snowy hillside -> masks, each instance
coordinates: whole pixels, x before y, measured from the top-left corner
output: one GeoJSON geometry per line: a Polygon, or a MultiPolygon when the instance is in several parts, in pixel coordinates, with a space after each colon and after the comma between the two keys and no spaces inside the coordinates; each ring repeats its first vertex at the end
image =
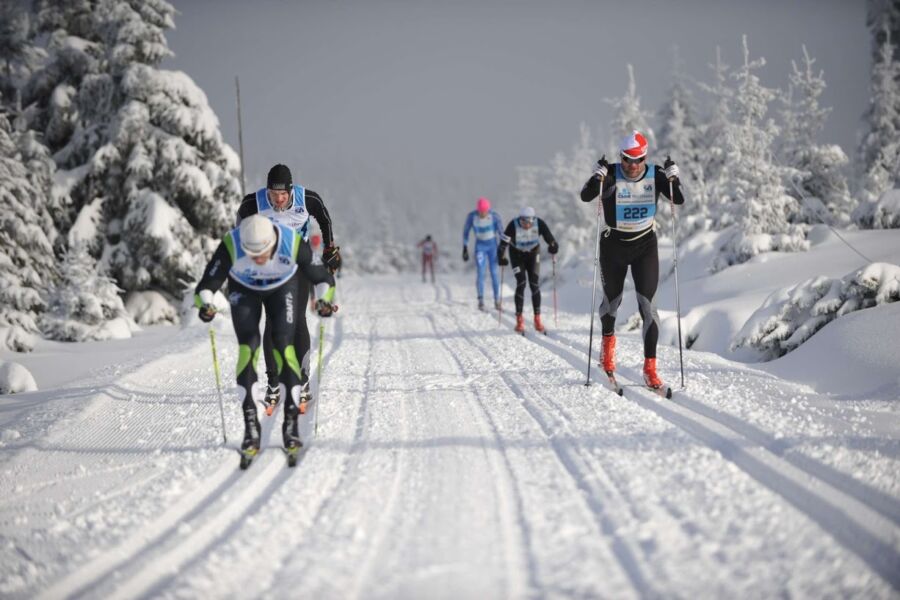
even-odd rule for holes
{"type": "MultiPolygon", "coordinates": [[[[91,372],[73,357],[30,367],[41,377],[50,368],[41,391],[0,398],[0,516],[0,594],[5,598],[168,598],[253,597],[369,598],[676,597],[895,597],[900,587],[900,479],[896,387],[832,397],[789,379],[809,377],[821,358],[826,370],[846,358],[838,351],[845,321],[854,318],[853,331],[898,323],[896,304],[851,315],[829,325],[799,350],[760,369],[696,350],[685,352],[686,387],[669,402],[631,385],[620,399],[600,385],[584,387],[588,315],[575,290],[588,269],[568,278],[558,329],[554,328],[549,287],[544,299],[550,336],[513,336],[507,307],[500,327],[495,314],[474,311],[471,278],[453,275],[432,286],[413,276],[342,278],[340,285],[341,310],[327,329],[317,438],[306,422],[307,452],[296,470],[287,469],[280,448],[280,416],[264,420],[264,451],[246,473],[237,469],[241,421],[232,386],[236,347],[229,322],[215,320],[224,371],[228,444],[223,447],[206,327],[152,328],[131,340],[97,342],[89,348],[99,367],[91,372]]],[[[638,333],[620,336],[621,376],[631,383],[638,379],[641,345],[638,333]]],[[[678,372],[678,349],[660,347],[661,375],[675,384],[678,372]]]]}

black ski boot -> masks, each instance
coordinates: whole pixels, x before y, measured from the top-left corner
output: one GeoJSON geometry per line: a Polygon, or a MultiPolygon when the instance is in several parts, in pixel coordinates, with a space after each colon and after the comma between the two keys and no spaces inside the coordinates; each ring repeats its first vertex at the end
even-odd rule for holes
{"type": "Polygon", "coordinates": [[[260,447],[260,435],[261,429],[259,420],[258,420],[255,407],[244,408],[245,434],[241,446],[241,457],[240,468],[245,469],[249,466],[253,459],[258,454],[260,447]]]}
{"type": "Polygon", "coordinates": [[[289,467],[294,467],[297,462],[298,455],[303,445],[300,439],[299,430],[298,407],[291,401],[285,402],[284,419],[282,428],[284,448],[286,453],[289,467]]]}

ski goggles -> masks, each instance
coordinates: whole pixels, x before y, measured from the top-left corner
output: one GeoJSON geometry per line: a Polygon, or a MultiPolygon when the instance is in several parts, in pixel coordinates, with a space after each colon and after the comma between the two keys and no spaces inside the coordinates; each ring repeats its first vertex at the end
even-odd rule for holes
{"type": "Polygon", "coordinates": [[[643,163],[646,159],[646,155],[639,158],[633,158],[629,156],[623,154],[621,157],[623,163],[630,165],[635,165],[643,163]]]}
{"type": "Polygon", "coordinates": [[[519,223],[523,228],[529,228],[534,225],[535,217],[518,217],[519,223]]]}

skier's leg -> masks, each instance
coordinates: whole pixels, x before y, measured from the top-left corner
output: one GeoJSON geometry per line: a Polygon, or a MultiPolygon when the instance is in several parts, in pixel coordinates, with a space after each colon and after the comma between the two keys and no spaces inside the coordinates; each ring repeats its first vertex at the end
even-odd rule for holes
{"type": "Polygon", "coordinates": [[[513,275],[515,276],[516,284],[514,299],[516,315],[523,313],[524,299],[524,293],[526,282],[526,276],[525,269],[523,262],[518,253],[511,253],[510,260],[513,275]]]}
{"type": "Polygon", "coordinates": [[[533,310],[534,315],[539,315],[541,311],[540,270],[540,258],[538,253],[529,256],[526,262],[527,271],[532,300],[533,310]]]}
{"type": "Polygon", "coordinates": [[[428,260],[427,259],[426,255],[422,254],[422,280],[424,283],[426,280],[426,268],[428,260]]]}
{"type": "Polygon", "coordinates": [[[271,321],[267,313],[262,340],[263,352],[266,368],[267,381],[269,388],[277,388],[278,384],[278,370],[274,354],[274,348],[272,342],[271,325],[271,321]]]}
{"type": "Polygon", "coordinates": [[[488,258],[492,283],[492,288],[495,305],[499,302],[500,294],[500,290],[499,271],[497,259],[497,247],[492,241],[486,250],[486,253],[488,258]]]}
{"type": "Polygon", "coordinates": [[[295,276],[271,293],[266,299],[266,311],[271,317],[273,325],[272,329],[276,360],[279,364],[280,378],[282,389],[286,399],[284,403],[283,439],[285,447],[300,446],[297,419],[302,373],[294,342],[296,331],[294,323],[299,312],[297,304],[307,296],[298,294],[298,278],[295,276]]]}
{"type": "Polygon", "coordinates": [[[634,281],[637,300],[643,323],[642,331],[644,342],[644,352],[645,358],[655,358],[658,340],[659,328],[659,318],[656,305],[655,296],[657,290],[659,277],[658,245],[655,234],[651,233],[642,248],[640,254],[632,264],[632,276],[634,281]]]}
{"type": "Polygon", "coordinates": [[[616,243],[604,237],[601,241],[601,251],[600,266],[603,295],[599,310],[602,330],[602,334],[606,336],[613,335],[618,307],[621,303],[627,269],[627,263],[623,263],[616,257],[624,251],[616,243]]]}
{"type": "Polygon", "coordinates": [[[241,403],[245,426],[243,449],[253,446],[259,448],[259,435],[260,431],[256,407],[252,393],[253,384],[257,381],[256,364],[258,359],[260,342],[259,323],[262,310],[262,299],[260,295],[232,281],[229,281],[229,297],[231,301],[231,314],[233,327],[239,344],[238,359],[235,371],[239,399],[241,403]]]}
{"type": "Polygon", "coordinates": [[[484,283],[485,269],[487,265],[487,257],[485,253],[484,248],[477,244],[476,245],[475,250],[476,272],[476,282],[477,296],[479,300],[483,300],[484,290],[484,283]]]}

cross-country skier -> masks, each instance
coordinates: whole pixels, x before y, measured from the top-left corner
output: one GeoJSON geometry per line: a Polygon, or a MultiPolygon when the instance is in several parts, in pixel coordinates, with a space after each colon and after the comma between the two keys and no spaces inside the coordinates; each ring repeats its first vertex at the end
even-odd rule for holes
{"type": "Polygon", "coordinates": [[[436,243],[432,239],[432,235],[425,235],[427,236],[416,245],[422,250],[422,281],[426,283],[426,268],[430,270],[431,282],[435,283],[434,268],[434,262],[437,257],[438,251],[436,243]]]}
{"type": "Polygon", "coordinates": [[[195,301],[201,321],[208,322],[215,318],[214,294],[227,278],[232,320],[239,347],[236,375],[239,399],[242,403],[245,431],[241,450],[251,457],[260,449],[260,426],[251,388],[257,379],[255,366],[260,344],[259,322],[264,306],[278,366],[277,375],[283,394],[291,400],[284,402],[283,443],[288,450],[301,447],[296,416],[302,411],[301,368],[295,345],[295,323],[305,307],[305,296],[299,293],[298,269],[309,282],[328,284],[318,304],[320,315],[329,316],[337,309],[332,303],[335,279],[324,266],[311,265],[308,246],[302,243],[300,234],[261,215],[253,215],[244,219],[239,226],[226,234],[205,269],[204,274],[195,291],[195,301]]]}
{"type": "Polygon", "coordinates": [[[502,266],[512,263],[512,271],[516,279],[515,301],[516,315],[515,331],[521,333],[525,332],[525,324],[523,315],[524,293],[527,278],[531,291],[535,331],[546,332],[541,319],[541,298],[539,274],[540,268],[540,237],[548,244],[548,252],[554,256],[559,250],[558,244],[544,221],[536,217],[534,207],[524,207],[519,216],[508,223],[498,251],[498,263],[502,266]],[[510,259],[504,257],[507,245],[510,249],[510,259]]]}
{"type": "Polygon", "coordinates": [[[671,180],[675,204],[683,204],[684,198],[680,189],[679,168],[668,159],[663,169],[654,164],[646,164],[648,142],[641,133],[634,131],[620,142],[620,161],[611,165],[603,158],[599,161],[591,177],[584,185],[581,194],[582,201],[589,202],[598,196],[601,179],[603,183],[602,207],[606,226],[600,244],[600,265],[602,277],[603,297],[599,312],[602,328],[601,367],[610,375],[615,370],[614,353],[616,339],[614,333],[617,310],[621,302],[626,274],[630,265],[640,313],[643,321],[644,361],[643,373],[646,385],[655,389],[662,388],[662,382],[656,372],[656,353],[659,329],[659,320],[655,300],[659,277],[659,267],[657,239],[654,229],[659,194],[669,197],[669,184],[671,180]]]}
{"type": "MultiPolygon", "coordinates": [[[[268,173],[266,187],[245,196],[238,210],[237,225],[250,215],[261,214],[296,231],[300,236],[302,244],[307,248],[312,226],[308,218],[313,217],[319,225],[325,247],[322,253],[322,262],[334,273],[342,264],[339,247],[334,245],[330,216],[320,196],[315,192],[293,183],[290,169],[282,164],[275,164],[268,173]]],[[[309,369],[310,338],[305,311],[299,311],[295,324],[295,344],[300,360],[302,372],[303,397],[308,401],[310,392],[308,383],[309,369]]],[[[263,345],[268,383],[266,401],[271,404],[279,402],[277,373],[278,365],[273,350],[270,325],[267,319],[263,340],[263,345]]],[[[310,293],[310,283],[300,274],[298,280],[300,298],[307,298],[310,293]]]]}
{"type": "Polygon", "coordinates": [[[490,201],[483,197],[478,199],[475,210],[469,213],[465,223],[463,235],[463,260],[468,262],[469,254],[467,245],[470,230],[474,229],[477,275],[476,284],[479,310],[484,310],[484,274],[486,266],[490,268],[495,308],[500,309],[499,297],[500,291],[497,264],[497,249],[498,241],[502,236],[502,223],[499,214],[491,209],[490,201]]]}

